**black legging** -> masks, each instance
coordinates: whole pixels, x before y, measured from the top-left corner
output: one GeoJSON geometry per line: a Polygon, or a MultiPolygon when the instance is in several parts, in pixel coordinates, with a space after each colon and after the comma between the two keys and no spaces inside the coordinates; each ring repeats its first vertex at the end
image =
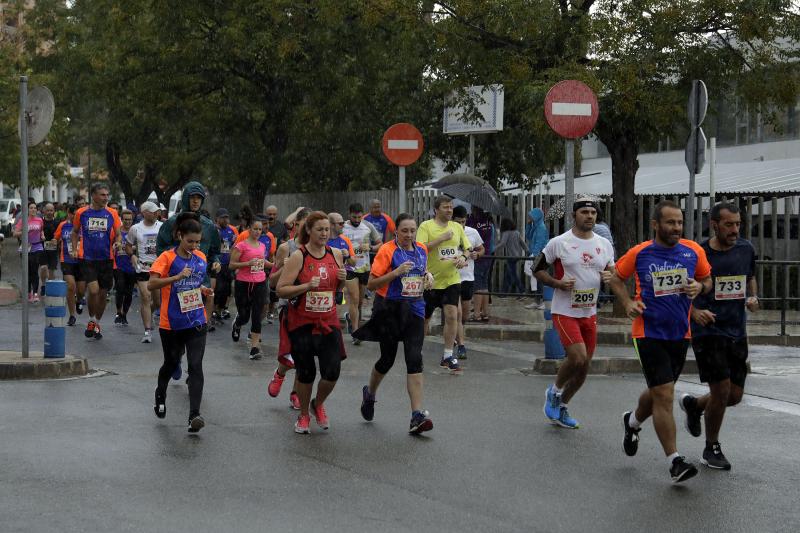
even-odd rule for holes
{"type": "Polygon", "coordinates": [[[206,341],[207,325],[181,330],[173,330],[159,329],[164,355],[164,360],[158,375],[158,385],[156,391],[158,397],[165,400],[167,387],[174,371],[180,360],[185,349],[188,363],[188,383],[190,410],[190,417],[199,413],[204,383],[204,378],[202,364],[206,341]]]}
{"type": "Polygon", "coordinates": [[[214,292],[214,302],[215,308],[219,309],[226,306],[232,291],[232,285],[233,277],[228,264],[223,264],[219,273],[217,273],[216,280],[216,284],[214,292]]]}
{"type": "MultiPolygon", "coordinates": [[[[407,374],[417,374],[423,372],[422,351],[424,336],[424,318],[416,315],[411,315],[404,318],[401,331],[407,374]]],[[[379,373],[385,375],[392,367],[396,358],[399,342],[396,338],[387,338],[380,341],[380,357],[374,366],[379,373]]]]}
{"type": "Polygon", "coordinates": [[[338,380],[340,374],[342,337],[340,329],[334,329],[326,335],[312,334],[313,325],[307,325],[289,332],[289,336],[291,343],[291,352],[295,365],[296,377],[301,384],[312,384],[316,377],[316,367],[314,359],[315,355],[319,360],[319,370],[321,379],[334,382],[338,380]]]}
{"type": "Polygon", "coordinates": [[[121,311],[123,315],[127,314],[131,306],[133,290],[136,284],[136,275],[133,273],[128,273],[121,270],[114,270],[115,288],[115,300],[116,308],[121,311]]]}
{"type": "Polygon", "coordinates": [[[251,333],[261,334],[261,314],[266,301],[267,295],[266,280],[258,283],[236,280],[235,287],[235,301],[237,309],[236,325],[240,327],[250,322],[251,324],[250,329],[251,333]]]}
{"type": "Polygon", "coordinates": [[[38,251],[34,252],[29,252],[28,257],[28,292],[38,293],[40,281],[39,274],[40,258],[44,251],[38,251]]]}

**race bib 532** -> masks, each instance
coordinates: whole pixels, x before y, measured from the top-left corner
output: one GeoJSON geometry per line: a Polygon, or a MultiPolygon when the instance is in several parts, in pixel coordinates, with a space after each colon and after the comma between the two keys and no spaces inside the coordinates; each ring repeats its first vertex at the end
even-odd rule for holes
{"type": "Polygon", "coordinates": [[[181,312],[186,313],[203,307],[202,295],[200,288],[183,291],[178,293],[178,299],[181,312]]]}

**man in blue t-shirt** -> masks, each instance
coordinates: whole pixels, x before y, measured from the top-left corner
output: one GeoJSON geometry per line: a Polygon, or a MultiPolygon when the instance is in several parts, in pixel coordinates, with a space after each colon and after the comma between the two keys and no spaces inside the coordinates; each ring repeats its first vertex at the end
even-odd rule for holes
{"type": "Polygon", "coordinates": [[[701,462],[710,468],[728,470],[732,467],[721,450],[718,438],[726,407],[738,404],[741,400],[747,372],[748,348],[746,326],[746,309],[752,312],[758,311],[757,284],[755,277],[755,251],[750,242],[739,237],[741,218],[738,208],[733,204],[721,203],[713,207],[710,218],[714,236],[701,244],[712,267],[713,291],[695,299],[691,313],[692,346],[695,354],[701,381],[709,384],[710,393],[697,398],[686,393],[682,396],[679,403],[686,414],[686,428],[693,436],[698,437],[702,434],[701,417],[705,415],[706,443],[701,462]]]}

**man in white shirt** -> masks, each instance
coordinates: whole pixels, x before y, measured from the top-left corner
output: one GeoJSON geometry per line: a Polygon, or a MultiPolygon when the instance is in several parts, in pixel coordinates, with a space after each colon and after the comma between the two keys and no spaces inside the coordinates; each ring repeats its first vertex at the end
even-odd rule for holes
{"type": "Polygon", "coordinates": [[[458,328],[456,334],[456,356],[460,359],[467,359],[466,355],[464,323],[470,312],[471,301],[474,293],[474,276],[475,260],[484,255],[485,250],[483,240],[478,231],[474,228],[466,226],[468,214],[464,206],[459,205],[453,209],[453,221],[461,224],[471,245],[471,249],[468,254],[468,260],[465,267],[459,271],[461,280],[460,289],[460,305],[458,311],[458,328]]]}
{"type": "Polygon", "coordinates": [[[570,416],[566,405],[585,381],[596,343],[596,309],[601,283],[610,281],[614,267],[614,251],[610,241],[593,233],[598,206],[594,199],[578,197],[574,203],[574,224],[572,229],[550,240],[534,263],[533,269],[537,279],[555,289],[551,307],[552,319],[566,352],[566,360],[560,367],[554,384],[547,389],[544,410],[545,416],[556,425],[574,429],[579,427],[579,422],[570,416]],[[554,267],[554,277],[546,271],[549,265],[554,267]]]}
{"type": "MultiPolygon", "coordinates": [[[[348,311],[345,315],[348,327],[348,333],[351,333],[360,327],[361,311],[370,271],[370,253],[378,250],[383,242],[381,236],[372,224],[363,219],[363,207],[359,202],[349,205],[349,219],[345,223],[341,233],[351,241],[355,254],[354,258],[356,262],[353,267],[347,267],[347,281],[356,279],[358,283],[358,311],[357,316],[352,316],[348,311]]],[[[360,344],[359,340],[353,339],[354,344],[360,344]]],[[[353,282],[349,282],[348,289],[352,286],[353,282]]]]}
{"type": "Polygon", "coordinates": [[[141,209],[143,220],[130,228],[126,238],[126,249],[136,270],[137,287],[140,295],[140,311],[145,331],[141,342],[146,343],[152,342],[152,332],[153,328],[152,321],[153,312],[161,302],[158,291],[148,291],[147,286],[151,264],[157,259],[156,248],[156,242],[162,222],[158,220],[159,208],[155,203],[148,201],[142,204],[141,209]]]}

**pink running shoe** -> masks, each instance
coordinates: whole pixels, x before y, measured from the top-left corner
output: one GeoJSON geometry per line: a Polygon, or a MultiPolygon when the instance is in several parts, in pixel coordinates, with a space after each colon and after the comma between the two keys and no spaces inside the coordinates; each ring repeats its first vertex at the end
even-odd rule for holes
{"type": "Polygon", "coordinates": [[[298,394],[294,391],[293,390],[290,394],[290,402],[291,408],[295,410],[299,410],[301,409],[300,404],[300,402],[298,394]]]}
{"type": "Polygon", "coordinates": [[[292,357],[291,354],[285,354],[287,355],[282,355],[278,356],[278,361],[279,363],[284,365],[291,369],[295,369],[295,365],[292,357]]]}
{"type": "Polygon", "coordinates": [[[294,426],[294,431],[299,434],[310,434],[310,415],[299,415],[294,426]]]}
{"type": "Polygon", "coordinates": [[[274,398],[278,396],[280,392],[283,383],[285,379],[285,376],[280,376],[276,370],[272,378],[269,382],[268,387],[268,395],[274,398]]]}
{"type": "Polygon", "coordinates": [[[311,400],[311,409],[313,413],[316,420],[317,424],[321,429],[325,430],[329,429],[329,421],[325,410],[324,405],[317,405],[316,400],[311,400]]]}
{"type": "Polygon", "coordinates": [[[39,297],[38,293],[34,293],[32,303],[39,303],[40,301],[40,297],[39,297]]]}

